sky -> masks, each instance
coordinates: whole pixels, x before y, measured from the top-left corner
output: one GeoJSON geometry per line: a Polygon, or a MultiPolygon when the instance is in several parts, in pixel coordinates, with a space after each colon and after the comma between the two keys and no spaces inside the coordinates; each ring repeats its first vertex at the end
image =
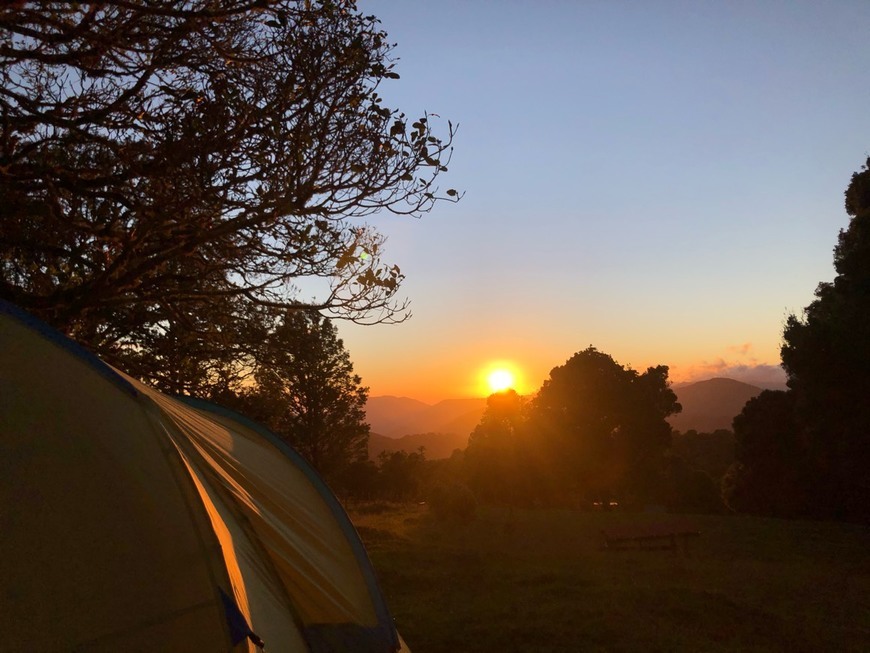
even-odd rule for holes
{"type": "Polygon", "coordinates": [[[401,295],[411,300],[412,319],[400,325],[359,326],[339,320],[338,331],[370,395],[406,396],[426,402],[488,394],[482,376],[499,363],[512,368],[519,393],[535,392],[554,368],[590,345],[640,372],[652,365],[668,365],[673,383],[725,376],[758,384],[784,381],[778,358],[784,320],[808,305],[819,282],[833,279],[832,250],[847,221],[842,192],[870,154],[870,1],[596,2],[542,0],[360,0],[360,10],[377,15],[395,47],[399,77],[380,88],[386,104],[411,116],[434,113],[435,131],[445,135],[447,119],[459,125],[453,158],[441,186],[466,192],[459,204],[441,203],[420,219],[378,213],[368,222],[388,237],[384,261],[398,264],[406,276],[401,295]]]}

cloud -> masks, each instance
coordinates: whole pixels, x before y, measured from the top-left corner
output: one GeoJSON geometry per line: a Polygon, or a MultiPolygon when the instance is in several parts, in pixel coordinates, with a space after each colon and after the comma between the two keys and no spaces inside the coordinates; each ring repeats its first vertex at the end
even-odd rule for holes
{"type": "Polygon", "coordinates": [[[720,359],[717,363],[698,366],[691,368],[685,376],[687,381],[697,381],[715,377],[725,377],[765,388],[772,388],[785,389],[786,375],[783,369],[779,365],[731,363],[720,359]]]}
{"type": "Polygon", "coordinates": [[[727,346],[728,358],[720,357],[712,361],[704,361],[698,364],[674,369],[673,378],[681,383],[694,382],[719,377],[725,377],[765,388],[785,389],[786,377],[784,370],[778,365],[758,361],[751,353],[753,348],[752,344],[747,342],[737,345],[727,346]]]}
{"type": "Polygon", "coordinates": [[[747,342],[739,345],[732,345],[728,347],[728,350],[737,354],[741,356],[747,356],[749,352],[752,348],[752,344],[747,342]]]}

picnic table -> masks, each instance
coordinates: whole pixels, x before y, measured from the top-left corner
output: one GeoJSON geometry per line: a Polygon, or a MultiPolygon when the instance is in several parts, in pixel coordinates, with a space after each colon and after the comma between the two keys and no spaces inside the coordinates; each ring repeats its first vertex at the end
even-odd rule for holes
{"type": "Polygon", "coordinates": [[[692,523],[685,521],[671,521],[642,524],[629,524],[616,526],[600,530],[604,539],[603,549],[612,551],[631,550],[679,550],[688,554],[688,543],[690,539],[700,536],[700,531],[692,523]]]}

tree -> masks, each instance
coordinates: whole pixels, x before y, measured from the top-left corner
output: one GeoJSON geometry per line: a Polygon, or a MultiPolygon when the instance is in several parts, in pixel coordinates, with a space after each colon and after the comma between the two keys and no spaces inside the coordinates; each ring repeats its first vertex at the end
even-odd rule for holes
{"type": "Polygon", "coordinates": [[[361,220],[381,210],[420,216],[439,199],[459,199],[455,190],[440,194],[437,183],[449,160],[454,127],[448,123],[446,139],[435,136],[426,115],[415,121],[383,104],[378,92],[382,82],[398,77],[390,44],[376,17],[360,13],[352,0],[103,0],[89,3],[50,2],[6,4],[0,11],[0,262],[0,296],[32,312],[110,360],[122,365],[160,340],[165,354],[181,337],[211,345],[211,357],[219,360],[230,330],[202,328],[196,321],[215,322],[216,315],[244,321],[262,315],[256,307],[288,308],[311,307],[360,322],[400,321],[407,316],[407,304],[396,295],[403,276],[397,266],[382,263],[383,237],[361,220]]]}
{"type": "Polygon", "coordinates": [[[684,432],[674,431],[672,435],[671,453],[682,458],[692,468],[706,472],[715,480],[720,480],[734,461],[735,439],[732,431],[724,429],[717,429],[711,433],[704,432],[700,433],[693,429],[684,432]]]}
{"type": "Polygon", "coordinates": [[[366,460],[369,429],[364,409],[369,389],[361,385],[361,378],[353,373],[353,366],[334,325],[314,311],[299,310],[288,313],[270,334],[267,344],[269,356],[260,361],[254,372],[256,387],[243,398],[248,414],[260,420],[290,444],[329,480],[353,463],[366,460]]]}
{"type": "Polygon", "coordinates": [[[554,472],[565,486],[589,500],[607,501],[614,496],[629,502],[656,500],[655,492],[662,471],[663,455],[670,442],[670,427],[664,418],[682,409],[668,386],[668,370],[666,366],[651,367],[642,374],[620,365],[608,355],[591,347],[576,354],[563,365],[553,369],[531,405],[531,427],[549,448],[554,472]]]}
{"type": "Polygon", "coordinates": [[[525,400],[512,389],[490,395],[480,422],[470,435],[464,458],[465,472],[471,486],[478,495],[485,499],[503,502],[513,505],[530,501],[540,488],[541,476],[534,451],[528,445],[525,400]]]}
{"type": "Polygon", "coordinates": [[[416,452],[396,451],[382,451],[378,457],[378,471],[379,471],[382,496],[393,501],[405,501],[415,499],[424,483],[424,478],[426,467],[425,449],[421,446],[416,452]]]}
{"type": "Polygon", "coordinates": [[[768,390],[749,400],[741,412],[733,421],[735,441],[735,462],[726,473],[722,483],[723,498],[727,506],[735,511],[772,516],[799,516],[808,514],[809,486],[805,467],[808,453],[800,435],[800,428],[796,420],[794,393],[768,390]]]}
{"type": "Polygon", "coordinates": [[[810,497],[813,513],[819,516],[870,520],[870,440],[870,395],[870,157],[861,170],[854,173],[845,194],[845,209],[851,219],[847,228],[841,231],[834,253],[834,264],[837,274],[833,282],[820,284],[815,293],[816,298],[804,311],[802,316],[790,315],[783,333],[782,360],[794,398],[797,424],[807,442],[808,462],[811,466],[813,490],[810,497]]]}

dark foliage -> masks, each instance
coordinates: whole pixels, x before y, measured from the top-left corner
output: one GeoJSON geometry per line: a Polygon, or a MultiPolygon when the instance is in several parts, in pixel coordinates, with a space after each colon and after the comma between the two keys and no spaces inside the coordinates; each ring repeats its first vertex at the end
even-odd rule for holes
{"type": "Polygon", "coordinates": [[[667,381],[667,367],[659,366],[640,374],[617,363],[609,356],[590,347],[574,356],[562,366],[553,369],[539,392],[528,404],[513,391],[491,395],[480,423],[471,434],[464,459],[465,478],[480,499],[516,505],[576,505],[590,507],[596,502],[608,505],[613,500],[632,505],[663,502],[664,454],[670,442],[671,429],[664,418],[680,409],[667,381]]]}
{"type": "Polygon", "coordinates": [[[736,461],[723,480],[724,500],[734,509],[761,514],[870,521],[870,410],[870,226],[870,158],[861,171],[854,173],[845,194],[845,207],[852,220],[841,232],[834,252],[835,280],[819,284],[814,299],[800,316],[790,315],[783,331],[782,362],[788,376],[788,393],[764,393],[749,403],[733,423],[737,440],[736,461]]]}
{"type": "Polygon", "coordinates": [[[807,499],[811,512],[819,516],[863,520],[870,519],[870,403],[870,248],[870,158],[862,170],[853,174],[845,195],[845,209],[852,218],[847,228],[841,231],[834,253],[834,264],[837,274],[833,282],[820,284],[816,291],[816,298],[805,310],[802,317],[790,316],[783,334],[782,360],[795,401],[796,419],[806,448],[811,475],[811,492],[807,499]]]}
{"type": "Polygon", "coordinates": [[[795,398],[793,393],[781,391],[765,391],[751,400],[733,422],[736,444],[735,457],[737,461],[728,471],[723,480],[723,499],[731,510],[769,516],[798,516],[807,514],[807,477],[806,473],[807,453],[805,444],[801,439],[799,426],[795,419],[795,398]]]}
{"type": "Polygon", "coordinates": [[[665,500],[664,504],[670,512],[687,513],[717,513],[722,512],[724,507],[720,493],[720,484],[706,471],[695,468],[679,456],[670,455],[665,457],[664,463],[663,484],[665,491],[665,500]]]}
{"type": "Polygon", "coordinates": [[[478,496],[488,501],[505,502],[513,505],[527,503],[541,492],[541,477],[540,452],[536,452],[533,444],[529,438],[525,400],[512,389],[491,395],[487,400],[486,408],[480,422],[470,435],[464,458],[465,474],[471,487],[478,496]]]}
{"type": "Polygon", "coordinates": [[[562,366],[553,369],[532,403],[530,414],[530,427],[549,454],[553,474],[565,492],[573,492],[588,501],[608,502],[615,498],[625,505],[661,502],[660,494],[663,457],[670,443],[671,429],[665,418],[681,410],[675,395],[668,386],[666,366],[651,367],[642,374],[618,364],[609,356],[591,347],[576,354],[562,366]]]}
{"type": "Polygon", "coordinates": [[[334,325],[314,311],[299,310],[288,313],[267,336],[264,348],[265,353],[257,363],[253,373],[256,385],[242,393],[240,400],[244,412],[259,420],[288,442],[330,481],[343,474],[348,466],[366,460],[369,429],[363,410],[369,389],[361,385],[361,378],[353,373],[353,366],[334,325]]]}
{"type": "Polygon", "coordinates": [[[696,431],[691,429],[685,432],[676,431],[672,434],[671,453],[683,459],[690,467],[705,472],[717,481],[721,479],[735,459],[735,440],[733,431],[718,429],[710,433],[696,431]]]}
{"type": "Polygon", "coordinates": [[[421,488],[425,483],[427,464],[424,449],[417,452],[409,453],[404,451],[382,452],[378,458],[379,486],[378,490],[381,497],[393,501],[405,501],[419,499],[421,488]]]}
{"type": "Polygon", "coordinates": [[[86,2],[7,2],[0,11],[0,295],[54,325],[109,360],[154,380],[189,372],[193,387],[222,367],[226,356],[244,356],[257,341],[244,325],[263,317],[259,309],[310,306],[364,323],[405,319],[407,305],[396,297],[402,275],[398,268],[381,262],[383,238],[360,220],[382,209],[418,216],[439,199],[457,199],[453,189],[439,195],[436,183],[449,158],[453,129],[448,123],[446,140],[433,135],[427,115],[415,121],[383,105],[377,90],[384,81],[397,77],[390,43],[375,17],[360,13],[352,0],[143,0],[86,2]],[[145,352],[153,352],[159,363],[147,366],[145,352]]]}

